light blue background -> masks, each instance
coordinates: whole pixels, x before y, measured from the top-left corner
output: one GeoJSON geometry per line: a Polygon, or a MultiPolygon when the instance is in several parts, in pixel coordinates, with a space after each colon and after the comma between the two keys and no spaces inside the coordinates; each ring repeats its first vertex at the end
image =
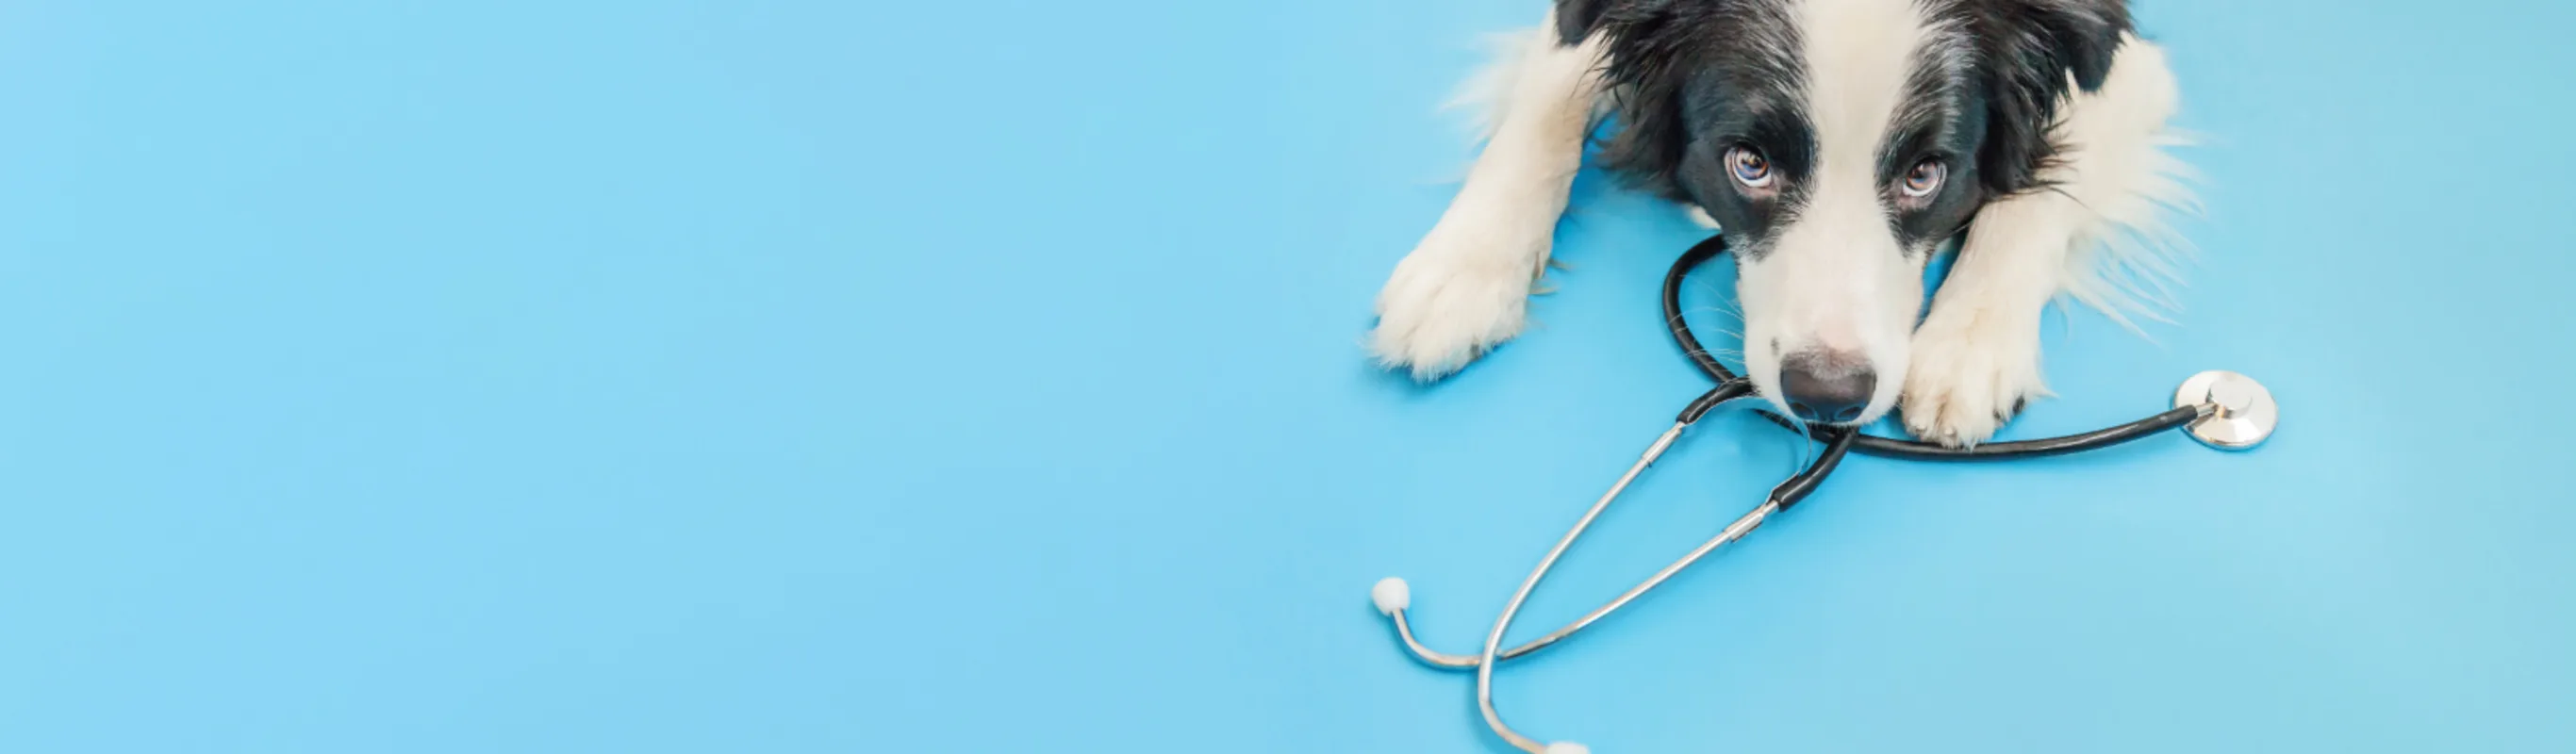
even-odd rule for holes
{"type": "MultiPolygon", "coordinates": [[[[1460,678],[1407,663],[1364,597],[1379,576],[1410,576],[1427,640],[1463,652],[1543,547],[1703,383],[1664,342],[1648,291],[1694,231],[1669,210],[1585,179],[1535,331],[1452,382],[1421,390],[1365,367],[1358,345],[1377,284],[1443,208],[1467,151],[1436,103],[1478,62],[1477,35],[1535,22],[1537,0],[1234,2],[13,2],[0,18],[0,752],[1495,752],[1460,678]]],[[[2261,452],[2223,456],[2175,437],[2081,458],[1985,467],[1854,461],[1808,506],[1581,641],[1503,673],[1504,704],[1529,731],[1610,752],[2532,751],[2576,749],[2576,512],[2566,483],[2576,111],[2576,11],[2557,3],[2147,0],[2144,26],[2172,48],[2209,187],[2185,323],[2139,340],[2087,313],[2050,328],[2050,399],[2011,429],[2017,437],[2087,428],[2156,410],[2191,371],[2231,367],[2269,382],[2289,422],[2261,452]]],[[[1758,435],[1716,430],[1687,441],[1533,604],[1528,635],[1625,586],[1750,504],[1780,463],[1758,435]]]]}

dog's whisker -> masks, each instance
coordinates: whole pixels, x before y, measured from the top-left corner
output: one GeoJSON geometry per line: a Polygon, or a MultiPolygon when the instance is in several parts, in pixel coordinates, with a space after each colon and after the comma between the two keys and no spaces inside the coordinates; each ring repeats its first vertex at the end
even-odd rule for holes
{"type": "Polygon", "coordinates": [[[1727,349],[1712,349],[1704,348],[1689,352],[1691,353],[1718,358],[1733,357],[1734,360],[1741,361],[1743,354],[1739,351],[1727,349]]]}
{"type": "MultiPolygon", "coordinates": [[[[1700,329],[1725,335],[1738,342],[1742,342],[1745,338],[1744,334],[1738,329],[1727,327],[1721,324],[1703,324],[1700,329]]],[[[1688,309],[1684,311],[1685,316],[1696,311],[1707,311],[1703,309],[1688,309]]],[[[1740,316],[1735,320],[1740,323],[1740,316]]]]}
{"type": "Polygon", "coordinates": [[[1685,315],[1696,313],[1710,313],[1715,314],[1724,319],[1741,321],[1740,313],[1722,308],[1706,306],[1698,307],[1687,307],[1682,310],[1685,315]]]}
{"type": "Polygon", "coordinates": [[[1710,294],[1711,303],[1704,306],[1709,309],[1722,312],[1740,319],[1742,315],[1740,304],[1734,300],[1716,285],[1702,281],[1692,281],[1691,284],[1710,294]]]}

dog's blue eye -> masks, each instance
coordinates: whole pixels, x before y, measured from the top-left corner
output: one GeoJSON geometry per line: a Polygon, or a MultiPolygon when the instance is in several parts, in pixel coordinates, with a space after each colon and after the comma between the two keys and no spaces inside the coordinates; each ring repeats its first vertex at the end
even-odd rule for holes
{"type": "Polygon", "coordinates": [[[1761,153],[1748,147],[1736,147],[1729,150],[1727,159],[1734,177],[1738,182],[1749,188],[1762,188],[1768,186],[1774,178],[1772,167],[1761,153]]]}
{"type": "Polygon", "coordinates": [[[1946,166],[1937,160],[1926,160],[1913,168],[1905,178],[1901,187],[1902,193],[1909,198],[1920,198],[1928,196],[1938,190],[1946,176],[1946,166]]]}

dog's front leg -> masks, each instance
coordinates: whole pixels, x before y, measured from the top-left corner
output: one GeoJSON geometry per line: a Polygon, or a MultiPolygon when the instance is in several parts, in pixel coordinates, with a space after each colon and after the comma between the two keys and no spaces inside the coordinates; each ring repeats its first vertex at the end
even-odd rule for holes
{"type": "Polygon", "coordinates": [[[1516,76],[1504,88],[1496,128],[1456,198],[1435,227],[1398,266],[1376,302],[1380,318],[1370,346],[1377,359],[1388,367],[1409,369],[1416,379],[1431,380],[1448,374],[1521,331],[1532,284],[1547,262],[1555,229],[1583,155],[1595,99],[1601,91],[1599,38],[1570,47],[1545,30],[1533,34],[1512,65],[1516,76]]]}
{"type": "Polygon", "coordinates": [[[2039,329],[2042,311],[2058,290],[2073,229],[2069,220],[2082,211],[2072,200],[2054,193],[2040,192],[2014,197],[1982,209],[1925,322],[1916,331],[1902,407],[1904,421],[1918,438],[1951,446],[1972,445],[1986,440],[2030,398],[2046,393],[2040,365],[2039,329]]]}
{"type": "Polygon", "coordinates": [[[2030,398],[2046,394],[2040,366],[2039,327],[2044,308],[2069,282],[2087,280],[2084,255],[2117,234],[2155,233],[2151,225],[2166,205],[2189,202],[2175,183],[2174,164],[2161,153],[2165,125],[2174,110],[2174,84],[2160,49],[2133,38],[2126,41],[2101,89],[2072,98],[2058,132],[2062,162],[2042,176],[2053,185],[1998,200],[1980,210],[1965,240],[1957,262],[1916,334],[1902,406],[1905,423],[1917,437],[1955,447],[1984,442],[2030,398]]]}

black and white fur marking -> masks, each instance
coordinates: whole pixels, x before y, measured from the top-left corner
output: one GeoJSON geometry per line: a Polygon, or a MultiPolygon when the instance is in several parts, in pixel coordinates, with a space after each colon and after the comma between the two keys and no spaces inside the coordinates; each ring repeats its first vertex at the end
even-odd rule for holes
{"type": "Polygon", "coordinates": [[[1831,421],[1867,423],[1898,407],[1915,435],[1955,446],[1983,442],[2029,398],[2043,394],[2038,345],[2041,310],[2061,293],[2114,313],[2154,313],[2145,306],[2171,277],[2162,214],[2190,203],[2179,164],[2164,152],[2177,93],[2160,49],[2134,36],[2124,0],[1559,0],[1544,26],[1524,37],[1485,92],[1494,107],[1489,142],[1450,208],[1385,286],[1372,347],[1381,361],[1433,380],[1520,332],[1532,281],[1543,267],[1597,113],[1615,113],[1618,123],[1600,158],[1638,186],[1682,202],[1702,221],[1725,228],[1737,253],[1747,373],[1774,404],[1831,421]],[[1920,278],[1929,257],[1954,242],[1962,254],[1925,316],[1920,278]]]}

